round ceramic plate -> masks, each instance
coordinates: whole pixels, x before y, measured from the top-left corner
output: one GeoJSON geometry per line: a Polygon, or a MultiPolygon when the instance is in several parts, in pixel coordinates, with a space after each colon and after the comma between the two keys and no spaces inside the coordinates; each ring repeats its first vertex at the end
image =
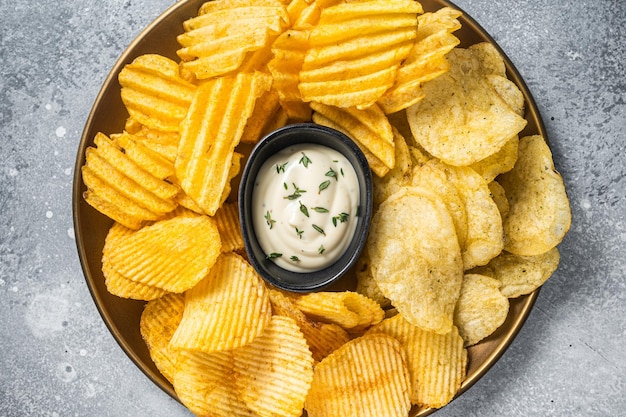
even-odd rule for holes
{"type": "MultiPolygon", "coordinates": [[[[73,215],[77,248],[87,284],[102,318],[121,347],[130,358],[153,382],[171,396],[177,398],[172,386],[159,372],[152,361],[139,330],[139,322],[144,302],[119,298],[108,293],[104,283],[101,260],[102,250],[107,232],[113,221],[98,213],[81,198],[85,189],[81,176],[81,168],[85,160],[85,149],[93,144],[93,138],[98,131],[107,134],[122,132],[127,114],[120,97],[120,87],[116,78],[123,66],[141,54],[156,53],[178,60],[175,51],[179,48],[175,37],[182,32],[182,22],[195,15],[204,0],[180,1],[172,6],[142,32],[121,56],[106,79],[89,115],[77,153],[73,189],[73,215]]],[[[538,290],[528,295],[510,300],[510,311],[504,324],[491,336],[468,349],[469,361],[467,376],[458,394],[460,395],[475,383],[494,365],[514,339],[529,314],[538,295],[538,290]]],[[[461,41],[460,47],[467,47],[475,43],[487,41],[495,45],[505,58],[509,78],[516,83],[525,96],[527,125],[521,135],[539,134],[547,138],[546,132],[534,100],[520,75],[507,57],[480,25],[469,16],[465,14],[459,18],[463,28],[454,33],[461,41]]],[[[433,11],[445,6],[460,9],[453,4],[443,0],[422,0],[425,11],[433,11]]],[[[429,415],[437,410],[413,408],[410,413],[412,417],[429,415]]]]}

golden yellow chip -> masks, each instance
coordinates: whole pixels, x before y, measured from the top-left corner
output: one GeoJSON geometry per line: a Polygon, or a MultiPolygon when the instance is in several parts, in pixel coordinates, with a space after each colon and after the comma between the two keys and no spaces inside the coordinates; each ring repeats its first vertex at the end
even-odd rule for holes
{"type": "Polygon", "coordinates": [[[165,131],[178,131],[180,122],[186,114],[196,88],[193,84],[186,81],[180,76],[178,64],[172,60],[163,56],[154,54],[147,54],[139,57],[122,69],[118,77],[121,88],[121,98],[131,117],[147,127],[165,131]]]}
{"type": "Polygon", "coordinates": [[[257,101],[253,112],[247,122],[242,135],[241,142],[253,144],[257,142],[268,133],[283,126],[287,123],[287,117],[280,104],[278,94],[275,89],[270,89],[261,96],[257,101]]]}
{"type": "Polygon", "coordinates": [[[257,98],[270,88],[272,78],[266,74],[254,73],[212,79],[199,87],[188,113],[181,125],[181,138],[175,165],[177,177],[180,181],[182,189],[188,194],[207,215],[214,215],[222,202],[224,190],[228,183],[234,151],[241,138],[246,121],[253,111],[257,98]]]}
{"type": "Polygon", "coordinates": [[[466,375],[467,361],[467,352],[464,348],[462,339],[457,329],[454,325],[447,334],[438,334],[423,330],[410,324],[400,313],[390,318],[386,319],[380,324],[369,330],[365,335],[385,334],[394,338],[401,343],[407,354],[407,362],[410,378],[410,398],[412,403],[425,407],[440,408],[450,402],[458,391],[466,375]]]}
{"type": "Polygon", "coordinates": [[[395,157],[394,166],[384,177],[373,176],[373,198],[374,206],[376,207],[390,196],[401,188],[411,184],[413,164],[409,148],[405,139],[399,131],[392,124],[392,129],[394,140],[395,157]]]}
{"type": "Polygon", "coordinates": [[[184,295],[180,294],[168,294],[147,303],[141,315],[139,327],[141,335],[148,348],[151,358],[160,372],[169,382],[173,384],[176,371],[176,365],[178,352],[171,349],[169,345],[170,340],[182,318],[184,307],[184,295]]]}
{"type": "Polygon", "coordinates": [[[305,408],[309,417],[331,417],[342,416],[365,417],[392,417],[406,416],[410,409],[408,372],[406,364],[406,355],[400,343],[393,338],[384,334],[369,334],[352,340],[331,354],[316,366],[305,408]]]}
{"type": "Polygon", "coordinates": [[[407,115],[414,137],[426,151],[449,165],[460,166],[467,166],[484,159],[497,152],[512,137],[520,132],[527,124],[526,120],[515,112],[487,80],[487,72],[479,58],[471,49],[455,48],[446,56],[451,65],[450,71],[426,83],[422,87],[426,95],[424,99],[407,109],[407,115]]]}
{"type": "Polygon", "coordinates": [[[206,353],[181,350],[177,356],[176,369],[173,385],[178,398],[190,411],[199,416],[226,417],[257,417],[257,414],[249,410],[238,394],[233,377],[233,356],[231,351],[206,353]]]}
{"type": "Polygon", "coordinates": [[[371,260],[372,273],[381,291],[407,320],[416,326],[439,333],[448,333],[452,327],[452,319],[455,305],[459,295],[463,273],[463,266],[460,248],[453,221],[444,203],[434,194],[422,188],[410,187],[397,192],[380,205],[378,212],[373,217],[367,245],[367,250],[371,260]]]}
{"type": "Polygon", "coordinates": [[[423,12],[420,3],[410,0],[368,0],[355,3],[342,3],[322,9],[318,24],[311,30],[310,47],[305,56],[301,71],[299,89],[305,102],[317,102],[345,108],[351,107],[366,108],[375,103],[394,82],[399,65],[407,56],[417,35],[417,14],[423,12]]]}
{"type": "Polygon", "coordinates": [[[356,287],[356,291],[375,301],[383,308],[389,307],[391,304],[390,300],[383,295],[375,280],[371,271],[371,261],[365,249],[357,261],[355,273],[357,281],[356,287]]]}
{"type": "Polygon", "coordinates": [[[508,213],[509,209],[509,204],[505,192],[504,188],[496,181],[491,181],[488,185],[492,197],[497,206],[500,213],[502,219],[505,219],[508,213]]]}
{"type": "Polygon", "coordinates": [[[505,297],[514,298],[530,293],[545,283],[558,267],[560,260],[560,255],[557,246],[540,255],[528,256],[515,255],[504,251],[490,262],[484,270],[478,268],[477,272],[496,278],[500,283],[500,290],[505,297]]]}
{"type": "Polygon", "coordinates": [[[217,227],[221,237],[222,247],[222,252],[242,251],[244,248],[243,236],[242,238],[239,216],[238,207],[236,203],[225,203],[216,213],[215,218],[217,227]]]}
{"type": "Polygon", "coordinates": [[[476,274],[465,274],[460,296],[455,309],[454,322],[466,346],[472,346],[490,335],[504,323],[509,310],[509,299],[500,292],[500,281],[487,276],[476,274]]]}
{"type": "Polygon", "coordinates": [[[291,296],[297,308],[315,320],[336,324],[349,331],[358,331],[375,324],[379,323],[384,317],[384,312],[378,303],[361,294],[352,291],[334,292],[322,292],[324,291],[291,296]]]}
{"type": "Polygon", "coordinates": [[[221,254],[207,276],[186,293],[186,306],[182,321],[170,342],[173,347],[208,352],[230,350],[247,344],[261,333],[271,318],[271,308],[268,291],[261,279],[250,265],[240,256],[232,252],[227,254],[221,254]]]}
{"type": "Polygon", "coordinates": [[[514,168],[510,171],[499,177],[498,181],[504,189],[509,202],[509,213],[504,221],[505,243],[505,250],[514,254],[526,256],[543,254],[559,244],[571,226],[571,212],[568,198],[562,177],[555,169],[551,152],[543,137],[536,135],[520,138],[518,158],[514,168]]]}
{"type": "MultiPolygon", "coordinates": [[[[146,146],[144,141],[141,137],[132,135],[127,133],[123,133],[114,140],[123,150],[124,154],[139,167],[146,171],[155,178],[162,180],[168,179],[174,175],[174,159],[170,159],[156,149],[152,149],[150,146],[146,146]]],[[[177,187],[172,187],[172,193],[168,193],[165,197],[170,198],[178,192],[177,187]]],[[[169,188],[167,183],[159,183],[159,188],[169,188]]]]}
{"type": "Polygon", "coordinates": [[[491,182],[500,174],[510,171],[514,166],[517,159],[518,152],[519,138],[517,134],[511,138],[495,153],[482,160],[478,161],[471,165],[471,168],[478,172],[487,182],[491,182]]]}
{"type": "Polygon", "coordinates": [[[394,134],[391,125],[382,110],[375,104],[363,111],[356,108],[341,108],[312,102],[310,107],[314,110],[313,121],[341,131],[354,140],[364,153],[373,172],[380,177],[386,175],[388,171],[395,166],[395,155],[394,134]]]}
{"type": "Polygon", "coordinates": [[[314,360],[318,362],[338,348],[347,342],[350,338],[347,332],[337,324],[317,322],[309,318],[295,306],[293,300],[280,291],[271,289],[270,292],[270,298],[273,314],[289,317],[295,320],[304,336],[311,351],[314,360]]]}
{"type": "Polygon", "coordinates": [[[302,333],[294,320],[284,316],[273,316],[261,334],[249,344],[234,350],[234,371],[235,381],[240,397],[249,408],[256,412],[258,416],[269,417],[273,416],[296,417],[301,416],[304,405],[305,399],[310,387],[313,376],[313,358],[302,333]]]}
{"type": "Polygon", "coordinates": [[[134,232],[118,241],[116,245],[112,245],[105,257],[111,267],[124,276],[136,282],[174,292],[181,293],[192,287],[205,277],[215,262],[221,250],[221,243],[215,220],[209,217],[196,215],[192,216],[181,216],[159,221],[134,232]]]}

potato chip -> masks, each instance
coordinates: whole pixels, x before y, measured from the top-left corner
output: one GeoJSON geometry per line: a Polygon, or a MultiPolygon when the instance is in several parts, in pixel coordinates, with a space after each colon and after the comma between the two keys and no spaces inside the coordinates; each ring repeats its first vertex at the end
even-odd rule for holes
{"type": "Polygon", "coordinates": [[[410,185],[412,176],[412,160],[409,148],[404,138],[396,128],[392,126],[394,141],[395,158],[394,167],[383,177],[373,176],[373,198],[374,206],[376,207],[391,195],[400,189],[401,187],[410,185]]]}
{"type": "Polygon", "coordinates": [[[375,324],[379,323],[384,317],[384,313],[378,303],[361,294],[351,291],[345,291],[341,292],[316,292],[300,295],[295,294],[291,296],[297,308],[313,319],[324,322],[336,324],[349,331],[358,331],[375,324]]]}
{"type": "Polygon", "coordinates": [[[270,89],[261,96],[256,103],[253,112],[247,122],[241,137],[241,142],[255,144],[263,137],[270,132],[287,124],[287,117],[280,104],[278,94],[275,89],[270,89]]]}
{"type": "Polygon", "coordinates": [[[500,176],[498,181],[504,189],[509,202],[509,213],[504,221],[505,243],[505,250],[514,254],[526,256],[537,255],[547,252],[561,242],[571,225],[571,212],[568,198],[562,177],[555,169],[550,149],[541,136],[537,135],[520,138],[518,158],[514,168],[510,171],[500,176]]]}
{"type": "Polygon", "coordinates": [[[446,56],[451,65],[450,71],[426,83],[422,87],[426,95],[424,99],[407,109],[407,115],[414,137],[426,151],[449,165],[460,166],[467,166],[484,159],[497,152],[512,137],[520,132],[527,124],[526,120],[515,112],[501,97],[488,81],[486,71],[478,56],[470,49],[455,48],[446,56]]]}
{"type": "Polygon", "coordinates": [[[217,211],[215,216],[214,216],[221,239],[222,245],[222,252],[242,251],[244,248],[243,236],[242,238],[239,216],[238,207],[236,203],[226,203],[217,211]]]}
{"type": "Polygon", "coordinates": [[[507,141],[500,150],[490,156],[469,166],[483,177],[488,183],[493,181],[500,174],[510,171],[513,167],[517,159],[519,141],[519,137],[515,135],[507,141]]]}
{"type": "Polygon", "coordinates": [[[323,9],[318,23],[312,30],[310,36],[310,46],[303,61],[299,87],[303,100],[307,102],[316,102],[346,108],[351,107],[366,108],[374,104],[395,81],[397,68],[407,56],[417,35],[417,14],[423,12],[420,3],[410,0],[396,0],[390,1],[371,0],[354,3],[342,3],[323,9]]]}
{"type": "Polygon", "coordinates": [[[304,336],[311,351],[314,361],[318,362],[338,348],[347,342],[350,338],[347,332],[337,324],[317,322],[309,318],[301,311],[296,306],[293,300],[280,291],[272,289],[270,289],[270,298],[273,314],[289,317],[295,320],[304,336]]]}
{"type": "Polygon", "coordinates": [[[508,213],[509,209],[509,204],[505,192],[504,188],[496,181],[491,181],[488,185],[492,198],[496,204],[500,213],[502,219],[505,219],[508,213]]]}
{"type": "Polygon", "coordinates": [[[500,282],[500,290],[504,296],[511,298],[515,298],[532,292],[545,283],[558,267],[560,260],[560,256],[557,246],[540,255],[526,256],[515,255],[504,251],[497,257],[490,261],[484,270],[479,268],[476,272],[490,276],[496,279],[500,282]]]}
{"type": "Polygon", "coordinates": [[[438,334],[421,329],[409,323],[400,313],[384,320],[385,321],[369,330],[366,335],[383,333],[392,337],[399,341],[406,351],[410,388],[409,395],[411,403],[426,407],[439,408],[450,402],[458,391],[466,375],[467,361],[467,352],[464,348],[463,342],[456,327],[452,327],[451,331],[445,334],[438,334]]]}
{"type": "Polygon", "coordinates": [[[261,73],[247,74],[242,73],[235,76],[217,78],[206,82],[199,88],[187,115],[181,124],[181,137],[175,167],[177,176],[185,193],[189,195],[206,214],[213,216],[222,203],[224,189],[227,185],[235,147],[239,143],[246,121],[253,111],[257,98],[270,88],[271,80],[269,76],[261,73]]]}
{"type": "Polygon", "coordinates": [[[176,367],[178,352],[171,349],[169,345],[170,340],[182,318],[185,303],[183,294],[167,294],[146,304],[140,318],[140,322],[139,326],[141,335],[147,346],[151,357],[157,368],[168,381],[173,384],[176,367]]]}
{"type": "Polygon", "coordinates": [[[357,280],[356,291],[377,302],[383,309],[391,306],[390,300],[385,297],[378,286],[371,271],[371,261],[365,249],[357,261],[355,272],[357,280]]]}
{"type": "Polygon", "coordinates": [[[111,267],[124,276],[136,282],[160,288],[170,292],[183,292],[194,286],[205,277],[215,262],[221,250],[221,241],[214,219],[204,216],[181,216],[159,221],[134,232],[111,246],[104,259],[110,263],[111,267]]]}
{"type": "Polygon", "coordinates": [[[183,318],[170,343],[174,348],[196,350],[206,352],[230,350],[247,344],[260,334],[271,319],[271,308],[268,291],[261,279],[250,265],[241,256],[231,253],[221,254],[207,276],[186,293],[186,304],[183,318]]]}
{"type": "Polygon", "coordinates": [[[407,57],[400,65],[394,85],[379,99],[378,103],[386,114],[394,113],[407,108],[426,97],[420,86],[424,83],[448,71],[450,66],[444,56],[458,44],[459,40],[451,33],[462,27],[457,19],[462,13],[449,7],[444,7],[433,13],[424,13],[418,17],[417,37],[407,57]]]}
{"type": "Polygon", "coordinates": [[[185,80],[180,76],[178,64],[174,61],[161,55],[148,54],[140,56],[121,70],[118,77],[121,87],[121,98],[131,117],[143,125],[148,127],[165,131],[178,131],[180,122],[186,114],[196,89],[194,85],[185,80]]]}
{"type": "Polygon", "coordinates": [[[386,175],[388,171],[395,166],[395,154],[394,135],[391,125],[378,105],[373,105],[367,109],[361,110],[354,108],[342,108],[316,103],[311,103],[311,108],[315,111],[312,117],[314,122],[341,131],[354,140],[364,153],[373,172],[380,177],[386,175]]]}
{"type": "Polygon", "coordinates": [[[181,350],[178,354],[173,385],[178,398],[190,411],[199,416],[226,417],[257,417],[256,413],[249,409],[241,399],[238,394],[233,377],[233,355],[231,351],[207,353],[195,351],[181,350]]]}
{"type": "MultiPolygon", "coordinates": [[[[144,141],[140,137],[124,133],[115,139],[115,143],[119,145],[125,154],[131,160],[139,167],[154,177],[161,180],[166,180],[174,175],[174,159],[170,159],[158,151],[153,149],[149,146],[146,146],[144,141]]],[[[166,197],[170,198],[179,191],[176,187],[172,187],[171,193],[167,193],[166,197]]],[[[159,188],[171,188],[164,184],[159,183],[159,188]]]]}
{"type": "Polygon", "coordinates": [[[384,334],[369,334],[352,340],[327,357],[315,367],[313,379],[306,401],[306,410],[309,417],[329,417],[344,416],[365,417],[406,416],[410,408],[408,371],[406,365],[406,355],[400,343],[393,338],[384,334]]]}
{"type": "Polygon", "coordinates": [[[471,346],[489,336],[503,324],[509,311],[509,300],[500,290],[500,281],[483,275],[475,274],[465,274],[460,296],[454,314],[454,322],[466,346],[471,346]]]}
{"type": "Polygon", "coordinates": [[[240,397],[248,407],[262,417],[281,416],[290,416],[297,417],[301,415],[304,405],[305,399],[310,387],[313,376],[313,358],[303,334],[294,320],[284,316],[273,316],[261,334],[250,343],[233,351],[235,381],[240,397]]]}
{"type": "Polygon", "coordinates": [[[378,212],[373,217],[367,245],[367,250],[371,260],[372,273],[381,291],[407,320],[416,326],[439,333],[448,333],[452,327],[452,317],[462,282],[463,266],[460,248],[453,221],[444,203],[434,194],[422,188],[410,187],[397,192],[380,205],[378,212]]]}

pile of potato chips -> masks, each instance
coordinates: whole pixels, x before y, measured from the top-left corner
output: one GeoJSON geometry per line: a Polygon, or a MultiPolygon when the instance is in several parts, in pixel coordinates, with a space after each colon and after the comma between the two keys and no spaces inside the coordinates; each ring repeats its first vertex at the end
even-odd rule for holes
{"type": "Polygon", "coordinates": [[[539,136],[520,136],[526,125],[524,95],[506,76],[505,62],[494,47],[486,42],[462,49],[453,33],[460,28],[460,12],[450,8],[425,13],[416,0],[216,0],[207,2],[180,28],[178,60],[154,54],[139,56],[120,71],[121,97],[129,115],[124,131],[114,134],[97,133],[82,169],[86,202],[115,221],[104,244],[102,263],[107,289],[116,296],[147,301],[139,327],[155,365],[173,386],[181,402],[199,416],[383,416],[407,416],[411,410],[442,407],[454,398],[465,378],[469,358],[467,348],[488,337],[500,327],[508,315],[509,299],[533,292],[556,270],[560,259],[557,246],[570,228],[571,216],[563,181],[556,171],[546,142],[539,136]],[[354,290],[293,294],[269,287],[246,260],[233,185],[246,155],[244,144],[254,144],[268,131],[298,121],[310,121],[346,132],[364,152],[374,174],[375,211],[366,248],[353,272],[354,290]]]}

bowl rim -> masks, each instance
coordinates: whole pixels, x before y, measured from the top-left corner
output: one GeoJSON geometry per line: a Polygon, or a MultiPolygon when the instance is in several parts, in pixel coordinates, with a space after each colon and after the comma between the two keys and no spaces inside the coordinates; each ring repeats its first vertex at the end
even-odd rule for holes
{"type": "MultiPolygon", "coordinates": [[[[172,386],[158,371],[154,366],[143,359],[120,329],[120,325],[114,318],[105,305],[104,296],[98,292],[95,280],[102,279],[101,265],[89,265],[87,253],[87,243],[90,225],[84,223],[87,212],[94,210],[81,201],[84,187],[80,170],[85,160],[85,148],[94,141],[90,134],[93,124],[99,113],[103,98],[124,65],[139,54],[146,38],[180,10],[201,5],[205,0],[182,0],[170,6],[141,31],[123,51],[107,75],[93,103],[85,124],[78,147],[74,167],[72,191],[72,214],[75,242],[83,275],[92,298],[101,317],[111,334],[127,357],[157,386],[175,400],[179,400],[172,386]]],[[[506,333],[496,338],[490,337],[479,344],[483,348],[469,347],[468,354],[480,365],[466,376],[454,399],[458,398],[486,374],[505,353],[515,339],[529,316],[540,293],[541,287],[531,293],[511,300],[511,310],[503,327],[507,327],[506,333]]],[[[422,6],[451,7],[463,13],[459,19],[464,27],[460,31],[469,31],[474,39],[491,43],[502,56],[505,62],[508,78],[518,86],[524,95],[526,106],[526,117],[533,117],[533,122],[536,129],[527,134],[540,134],[548,144],[550,143],[544,123],[535,100],[526,83],[513,63],[492,36],[470,15],[450,0],[422,0],[422,6]]],[[[409,413],[410,417],[422,417],[435,413],[439,409],[425,409],[413,407],[409,413]]],[[[95,212],[96,217],[103,218],[103,222],[112,222],[95,212]]],[[[143,306],[145,302],[136,301],[137,304],[143,306]]],[[[464,38],[461,42],[459,46],[464,47],[464,38]]]]}
{"type": "Polygon", "coordinates": [[[265,135],[252,150],[243,170],[238,193],[238,202],[240,225],[248,260],[262,278],[271,285],[287,291],[303,293],[322,290],[339,280],[354,266],[366,243],[373,210],[373,185],[372,174],[365,155],[355,142],[341,131],[325,126],[309,122],[287,124],[265,135]],[[317,144],[333,149],[344,155],[352,165],[359,180],[359,207],[360,211],[354,235],[348,247],[335,262],[319,270],[303,272],[289,271],[266,259],[257,239],[252,218],[254,187],[255,178],[268,157],[290,146],[302,144],[317,144]]]}

